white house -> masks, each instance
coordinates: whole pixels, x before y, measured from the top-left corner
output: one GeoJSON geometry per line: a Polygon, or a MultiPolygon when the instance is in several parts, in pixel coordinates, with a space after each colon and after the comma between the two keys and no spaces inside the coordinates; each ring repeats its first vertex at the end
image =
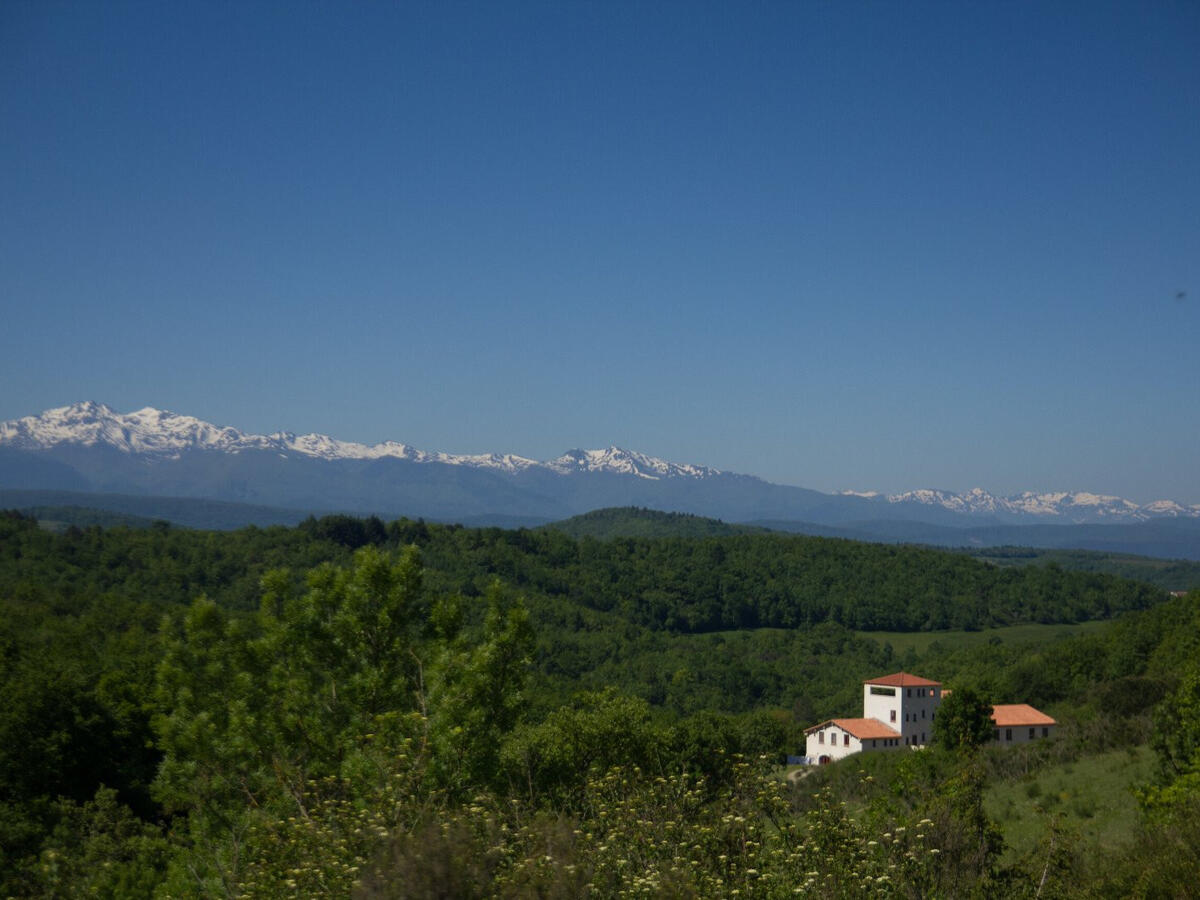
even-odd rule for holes
{"type": "Polygon", "coordinates": [[[806,753],[810,760],[823,764],[860,752],[900,746],[901,734],[875,718],[857,718],[853,719],[832,719],[806,730],[806,753]]]}
{"type": "Polygon", "coordinates": [[[1005,704],[993,706],[992,719],[994,724],[993,741],[1002,745],[1022,743],[1049,737],[1054,734],[1057,725],[1056,720],[1027,704],[1005,704]]]}
{"type": "MultiPolygon", "coordinates": [[[[903,746],[922,747],[931,740],[937,710],[945,694],[941,683],[903,672],[899,672],[863,682],[863,718],[831,719],[806,729],[806,756],[812,763],[823,764],[860,752],[891,749],[903,746]]],[[[1057,726],[1055,720],[1025,703],[993,706],[994,740],[1004,745],[1049,737],[1057,726]]]]}

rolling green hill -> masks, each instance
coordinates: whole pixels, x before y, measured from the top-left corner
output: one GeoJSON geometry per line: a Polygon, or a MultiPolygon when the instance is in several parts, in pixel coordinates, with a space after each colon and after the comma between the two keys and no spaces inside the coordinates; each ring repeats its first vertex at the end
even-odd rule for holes
{"type": "Polygon", "coordinates": [[[1054,564],[1069,570],[1109,574],[1153,584],[1165,590],[1184,591],[1200,588],[1200,562],[1180,559],[1166,559],[1122,553],[1081,550],[1043,549],[1037,548],[1004,546],[964,551],[974,558],[1000,566],[1043,565],[1054,564]]]}
{"type": "Polygon", "coordinates": [[[614,507],[596,510],[543,526],[569,535],[575,538],[589,537],[598,539],[621,538],[695,538],[768,533],[769,529],[757,526],[729,524],[720,520],[684,513],[670,512],[634,507],[614,507]]]}
{"type": "Polygon", "coordinates": [[[33,511],[46,508],[76,507],[115,513],[140,519],[162,520],[190,528],[220,530],[231,530],[252,525],[263,527],[275,525],[296,525],[313,513],[309,510],[289,509],[233,502],[195,498],[46,490],[27,490],[0,488],[0,509],[16,509],[36,515],[33,511]]]}
{"type": "Polygon", "coordinates": [[[63,506],[40,506],[24,507],[20,511],[37,519],[41,527],[53,531],[62,531],[70,527],[87,527],[92,526],[109,527],[148,528],[163,520],[83,506],[65,505],[63,506]]]}

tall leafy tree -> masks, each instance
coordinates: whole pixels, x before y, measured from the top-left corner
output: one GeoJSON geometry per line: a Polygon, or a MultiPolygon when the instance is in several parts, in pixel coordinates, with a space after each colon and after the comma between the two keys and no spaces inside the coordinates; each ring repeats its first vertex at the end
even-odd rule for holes
{"type": "Polygon", "coordinates": [[[158,799],[184,821],[191,855],[176,866],[172,878],[179,889],[217,893],[232,891],[253,825],[266,817],[308,817],[308,786],[314,779],[339,776],[373,734],[417,706],[417,646],[424,622],[421,566],[415,550],[404,551],[397,561],[371,546],[358,550],[349,568],[320,567],[309,574],[306,590],[296,591],[284,572],[265,578],[262,608],[259,617],[231,616],[203,598],[191,606],[179,635],[170,639],[159,674],[159,700],[163,710],[156,723],[165,758],[155,785],[158,799]]]}
{"type": "Polygon", "coordinates": [[[1147,787],[1141,794],[1142,805],[1153,818],[1168,820],[1182,816],[1194,818],[1200,811],[1200,664],[1193,663],[1185,673],[1177,689],[1159,704],[1155,712],[1155,726],[1151,742],[1158,757],[1160,771],[1158,783],[1147,787]]]}
{"type": "MultiPolygon", "coordinates": [[[[495,783],[499,776],[499,753],[502,740],[514,728],[527,704],[526,687],[529,675],[534,635],[527,608],[520,599],[510,599],[497,580],[488,587],[486,615],[481,642],[470,644],[459,634],[444,650],[432,674],[430,692],[431,720],[438,743],[441,771],[449,786],[495,783]]],[[[451,621],[454,615],[442,607],[438,621],[451,621]]]]}
{"type": "Polygon", "coordinates": [[[934,741],[947,749],[954,750],[973,750],[992,740],[994,727],[991,717],[992,704],[985,697],[970,687],[955,688],[944,698],[937,711],[933,726],[934,741]]]}

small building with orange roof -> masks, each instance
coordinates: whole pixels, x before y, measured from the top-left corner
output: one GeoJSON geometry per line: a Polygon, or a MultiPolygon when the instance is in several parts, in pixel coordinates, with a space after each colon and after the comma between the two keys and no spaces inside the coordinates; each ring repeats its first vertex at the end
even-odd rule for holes
{"type": "Polygon", "coordinates": [[[1008,745],[1027,742],[1052,736],[1055,732],[1057,724],[1056,720],[1028,704],[1002,704],[993,706],[991,717],[995,726],[993,733],[993,740],[1001,745],[1008,745]]]}
{"type": "Polygon", "coordinates": [[[857,753],[869,750],[887,749],[901,745],[901,734],[877,719],[871,718],[842,718],[828,720],[806,730],[806,753],[813,761],[822,764],[857,753]]]}

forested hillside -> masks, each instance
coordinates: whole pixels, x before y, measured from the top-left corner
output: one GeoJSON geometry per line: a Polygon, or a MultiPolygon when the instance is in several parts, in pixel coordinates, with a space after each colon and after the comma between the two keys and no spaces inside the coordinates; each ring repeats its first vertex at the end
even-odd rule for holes
{"type": "Polygon", "coordinates": [[[92,527],[49,533],[30,518],[9,514],[0,521],[0,896],[101,896],[464,896],[783,895],[1034,893],[1049,879],[1055,893],[1125,893],[1154,878],[1170,896],[1196,860],[1171,848],[1195,835],[1200,597],[1169,599],[1142,584],[1051,568],[999,569],[956,554],[774,535],[596,541],[555,532],[479,530],[342,517],[233,533],[92,527]],[[938,749],[877,764],[882,791],[851,778],[854,760],[797,791],[774,777],[784,755],[801,747],[802,728],[825,716],[858,714],[861,679],[903,667],[994,698],[1045,705],[1063,722],[1061,738],[1013,757],[938,749]],[[1144,833],[1104,852],[1054,837],[1014,856],[981,805],[984,789],[1087,754],[1151,739],[1162,770],[1143,792],[1144,833]],[[1122,613],[1112,626],[1046,642],[987,641],[962,651],[951,641],[899,655],[850,626],[936,628],[942,623],[1070,622],[1122,613]],[[849,798],[863,807],[851,821],[841,803],[849,798]]]}
{"type": "Polygon", "coordinates": [[[767,533],[768,529],[754,526],[729,524],[720,520],[686,513],[670,512],[634,507],[599,509],[544,526],[575,538],[590,537],[600,539],[615,538],[667,537],[688,538],[725,536],[737,534],[767,533]]]}
{"type": "Polygon", "coordinates": [[[1183,559],[1165,559],[1121,553],[1109,553],[1085,550],[1050,550],[1025,547],[990,547],[968,551],[974,558],[1002,566],[1039,565],[1055,564],[1067,569],[1115,575],[1152,584],[1165,590],[1182,591],[1200,588],[1200,562],[1183,559]]]}
{"type": "Polygon", "coordinates": [[[787,535],[743,535],[703,539],[656,539],[572,540],[552,531],[531,532],[424,527],[400,522],[392,530],[398,541],[420,545],[430,567],[449,576],[448,588],[464,590],[495,574],[521,590],[563,599],[590,609],[615,612],[627,621],[654,629],[694,632],[760,627],[792,627],[832,621],[857,629],[908,630],[987,627],[1024,622],[1075,622],[1145,607],[1162,598],[1160,590],[1110,576],[1066,571],[1056,567],[999,568],[943,551],[787,535]]]}
{"type": "Polygon", "coordinates": [[[399,520],[386,526],[380,520],[332,516],[293,528],[245,529],[228,534],[170,529],[71,529],[57,536],[27,528],[9,537],[11,566],[0,585],[42,590],[47,580],[65,591],[112,590],[165,602],[181,602],[202,591],[232,608],[253,609],[260,574],[274,566],[307,567],[325,559],[343,559],[356,546],[418,546],[439,588],[477,595],[497,576],[514,588],[583,609],[612,613],[635,625],[682,633],[761,627],[792,627],[831,621],[861,630],[931,630],[990,627],[1026,622],[1076,622],[1149,606],[1162,597],[1155,588],[1109,575],[1065,571],[1057,566],[998,568],[946,551],[787,535],[741,535],[703,539],[573,539],[554,530],[469,529],[399,520]]]}

